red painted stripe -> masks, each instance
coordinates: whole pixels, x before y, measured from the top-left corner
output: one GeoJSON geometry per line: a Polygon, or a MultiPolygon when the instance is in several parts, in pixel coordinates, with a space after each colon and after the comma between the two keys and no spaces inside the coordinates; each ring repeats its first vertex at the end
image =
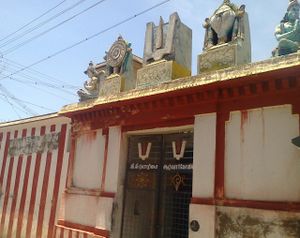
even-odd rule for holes
{"type": "MultiPolygon", "coordinates": [[[[50,172],[52,159],[52,153],[48,151],[47,155],[44,173],[42,188],[41,196],[40,201],[39,211],[38,215],[38,219],[36,235],[37,237],[41,237],[42,235],[43,225],[45,209],[47,195],[48,189],[48,185],[50,172]]],[[[52,125],[50,131],[50,132],[54,132],[55,130],[55,125],[52,125]]]]}
{"type": "Polygon", "coordinates": [[[64,229],[60,229],[60,238],[64,238],[64,229]]]}
{"type": "Polygon", "coordinates": [[[102,192],[105,191],[105,186],[106,172],[106,168],[108,156],[108,151],[109,135],[109,129],[108,129],[105,134],[106,138],[105,139],[105,146],[104,155],[103,168],[102,175],[101,186],[101,190],[102,192]]]}
{"type": "Polygon", "coordinates": [[[217,113],[216,138],[216,156],[215,161],[216,159],[215,166],[215,190],[214,192],[215,198],[219,199],[223,199],[225,194],[224,181],[225,177],[225,170],[224,172],[225,164],[225,122],[230,119],[229,118],[229,112],[219,112],[217,113]]]}
{"type": "MultiPolygon", "coordinates": [[[[5,192],[3,205],[0,227],[0,237],[2,237],[4,228],[5,221],[6,215],[7,205],[9,200],[10,190],[12,174],[13,167],[14,161],[14,157],[11,157],[10,159],[8,171],[7,178],[7,180],[5,192]]],[[[14,139],[16,139],[18,134],[18,133],[17,129],[14,133],[14,139]]]]}
{"type": "Polygon", "coordinates": [[[80,233],[78,232],[76,232],[76,238],[79,238],[80,233]]]}
{"type": "Polygon", "coordinates": [[[72,238],[72,230],[69,230],[68,237],[68,238],[72,238]]]}
{"type": "Polygon", "coordinates": [[[71,222],[63,220],[58,220],[58,225],[59,225],[63,227],[69,228],[82,231],[82,233],[93,233],[91,234],[96,235],[104,237],[109,237],[109,231],[107,230],[100,229],[95,227],[89,226],[84,225],[71,222]]]}
{"type": "MultiPolygon", "coordinates": [[[[17,200],[18,196],[21,173],[23,161],[23,155],[20,155],[18,159],[17,169],[16,173],[14,189],[13,194],[13,196],[11,208],[9,222],[8,228],[7,237],[12,237],[12,231],[14,219],[17,200]]],[[[25,129],[23,129],[22,134],[22,138],[25,138],[26,136],[27,130],[25,129]]]]}
{"type": "MultiPolygon", "coordinates": [[[[16,237],[21,237],[21,232],[22,230],[24,213],[26,197],[27,193],[28,186],[28,182],[30,171],[32,156],[30,155],[27,156],[25,171],[23,183],[22,193],[21,194],[20,205],[18,215],[17,228],[16,233],[16,237]]],[[[35,128],[32,128],[31,132],[31,136],[34,136],[35,134],[35,128]]]]}
{"type": "Polygon", "coordinates": [[[19,188],[21,173],[22,166],[23,160],[23,155],[20,155],[18,159],[17,169],[16,174],[15,182],[13,194],[13,198],[11,208],[9,222],[8,230],[7,235],[8,238],[12,237],[12,230],[15,213],[15,210],[18,196],[19,188]]]}
{"type": "Polygon", "coordinates": [[[55,220],[56,215],[57,205],[59,193],[60,181],[63,163],[64,152],[65,142],[66,137],[67,125],[63,124],[61,128],[61,132],[59,142],[58,150],[58,154],[56,168],[54,185],[53,192],[53,196],[52,201],[51,210],[48,228],[48,233],[47,238],[52,238],[53,236],[55,220]]]}
{"type": "Polygon", "coordinates": [[[3,132],[1,132],[0,135],[0,149],[1,149],[3,137],[3,132]]]}
{"type": "Polygon", "coordinates": [[[84,238],[88,238],[88,234],[86,233],[84,233],[84,238]]]}
{"type": "Polygon", "coordinates": [[[3,160],[1,169],[0,180],[0,187],[4,186],[3,185],[3,180],[6,166],[7,160],[8,152],[10,141],[10,132],[7,132],[6,137],[5,147],[4,152],[3,160]]]}
{"type": "MultiPolygon", "coordinates": [[[[37,188],[39,178],[41,159],[42,155],[41,153],[37,153],[36,159],[34,172],[33,179],[31,196],[29,206],[28,216],[27,220],[26,233],[26,238],[31,238],[31,230],[33,221],[34,209],[35,205],[37,188]]],[[[45,126],[41,127],[40,134],[41,136],[45,135],[45,126]]]]}

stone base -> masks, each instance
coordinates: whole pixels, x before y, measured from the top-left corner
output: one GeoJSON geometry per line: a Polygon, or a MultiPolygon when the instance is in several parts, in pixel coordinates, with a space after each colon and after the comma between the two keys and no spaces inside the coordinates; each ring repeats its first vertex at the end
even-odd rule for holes
{"type": "Polygon", "coordinates": [[[117,74],[112,74],[100,83],[100,87],[99,96],[105,96],[114,95],[120,93],[124,88],[124,78],[121,76],[117,74]]]}
{"type": "Polygon", "coordinates": [[[197,70],[198,74],[205,72],[207,72],[234,66],[250,63],[251,61],[251,54],[250,50],[243,46],[243,44],[235,43],[228,43],[223,45],[213,47],[199,55],[198,56],[198,65],[197,70]]]}
{"type": "Polygon", "coordinates": [[[191,71],[178,64],[174,61],[170,61],[162,60],[163,61],[155,62],[145,66],[137,71],[137,88],[143,88],[160,84],[164,82],[167,82],[173,79],[189,76],[191,75],[191,71]]]}

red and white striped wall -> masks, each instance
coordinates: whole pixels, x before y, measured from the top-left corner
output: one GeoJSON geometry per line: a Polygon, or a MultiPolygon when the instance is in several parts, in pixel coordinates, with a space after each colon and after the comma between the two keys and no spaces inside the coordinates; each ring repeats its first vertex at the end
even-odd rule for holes
{"type": "Polygon", "coordinates": [[[55,236],[55,225],[57,217],[57,212],[59,208],[61,195],[66,186],[66,176],[68,164],[68,152],[69,120],[54,114],[4,124],[0,124],[0,224],[0,237],[15,238],[21,237],[24,238],[37,238],[44,237],[51,238],[55,236]],[[27,150],[27,152],[20,150],[16,153],[12,153],[11,148],[14,139],[19,139],[24,138],[23,141],[40,136],[56,134],[59,133],[58,146],[50,151],[46,146],[43,152],[37,150],[27,150]],[[28,151],[33,151],[29,154],[28,151]]]}
{"type": "Polygon", "coordinates": [[[75,229],[67,228],[64,226],[57,225],[56,228],[55,234],[55,238],[106,238],[103,236],[95,235],[95,233],[93,232],[87,232],[82,230],[82,228],[78,229],[75,229]]]}

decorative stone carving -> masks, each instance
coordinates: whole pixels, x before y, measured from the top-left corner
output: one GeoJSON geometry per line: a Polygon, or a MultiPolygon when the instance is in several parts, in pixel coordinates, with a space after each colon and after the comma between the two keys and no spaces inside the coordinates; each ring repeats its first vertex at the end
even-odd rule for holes
{"type": "Polygon", "coordinates": [[[237,6],[228,0],[224,0],[220,7],[218,8],[210,18],[206,18],[203,26],[205,29],[205,33],[203,49],[204,53],[198,56],[198,73],[208,71],[219,69],[235,65],[249,63],[251,60],[251,49],[248,16],[245,10],[245,5],[237,6]]]}
{"type": "Polygon", "coordinates": [[[85,81],[84,85],[84,89],[81,89],[77,92],[80,98],[80,101],[84,101],[90,99],[92,99],[98,97],[100,84],[100,81],[104,80],[106,72],[102,70],[98,72],[95,66],[92,61],[91,61],[86,71],[83,72],[87,75],[88,75],[89,79],[90,80],[85,81]]]}
{"type": "Polygon", "coordinates": [[[279,56],[288,54],[296,52],[300,49],[300,31],[299,14],[300,6],[298,1],[296,0],[289,0],[289,3],[286,14],[280,24],[276,27],[275,32],[275,36],[278,41],[278,46],[272,53],[273,56],[279,56]]]}
{"type": "Polygon", "coordinates": [[[117,74],[121,74],[125,72],[127,68],[129,62],[128,59],[132,51],[131,47],[130,49],[131,44],[126,42],[122,37],[123,36],[119,36],[117,40],[113,44],[109,50],[104,58],[106,60],[107,66],[107,72],[108,76],[114,73],[117,74]]]}
{"type": "Polygon", "coordinates": [[[81,89],[77,92],[80,98],[80,101],[84,101],[90,99],[94,99],[101,96],[118,93],[124,89],[124,80],[128,78],[129,81],[127,89],[133,89],[132,85],[133,83],[129,80],[133,80],[132,53],[131,44],[126,42],[120,35],[116,41],[115,41],[106,54],[104,58],[106,62],[105,61],[106,69],[104,70],[97,70],[96,66],[90,61],[88,68],[84,73],[88,75],[89,80],[85,81],[84,85],[84,89],[81,89]]]}
{"type": "Polygon", "coordinates": [[[192,30],[182,23],[176,11],[175,13],[170,15],[168,24],[164,22],[161,16],[160,21],[158,27],[152,22],[148,23],[146,29],[145,41],[144,54],[144,65],[164,59],[167,60],[173,60],[180,64],[188,69],[192,68],[191,67],[191,54],[192,34],[192,30]]]}
{"type": "Polygon", "coordinates": [[[151,22],[147,24],[145,37],[144,58],[143,57],[144,67],[138,71],[137,76],[137,87],[141,88],[158,84],[159,83],[169,81],[175,78],[189,76],[191,73],[191,57],[192,35],[192,30],[182,23],[177,13],[175,12],[170,16],[168,24],[167,22],[166,24],[160,16],[160,21],[158,26],[151,22]],[[161,74],[155,72],[169,72],[161,74]],[[173,68],[174,66],[178,66],[177,69],[173,68]],[[166,67],[170,67],[167,70],[166,67]]]}

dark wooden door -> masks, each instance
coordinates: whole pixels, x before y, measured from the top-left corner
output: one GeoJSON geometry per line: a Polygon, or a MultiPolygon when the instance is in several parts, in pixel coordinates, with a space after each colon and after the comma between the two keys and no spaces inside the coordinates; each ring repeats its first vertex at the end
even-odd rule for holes
{"type": "Polygon", "coordinates": [[[176,134],[143,136],[133,136],[129,138],[129,144],[125,193],[122,229],[122,238],[183,238],[188,237],[188,233],[189,205],[192,192],[192,174],[193,152],[193,134],[190,132],[176,134]]]}

